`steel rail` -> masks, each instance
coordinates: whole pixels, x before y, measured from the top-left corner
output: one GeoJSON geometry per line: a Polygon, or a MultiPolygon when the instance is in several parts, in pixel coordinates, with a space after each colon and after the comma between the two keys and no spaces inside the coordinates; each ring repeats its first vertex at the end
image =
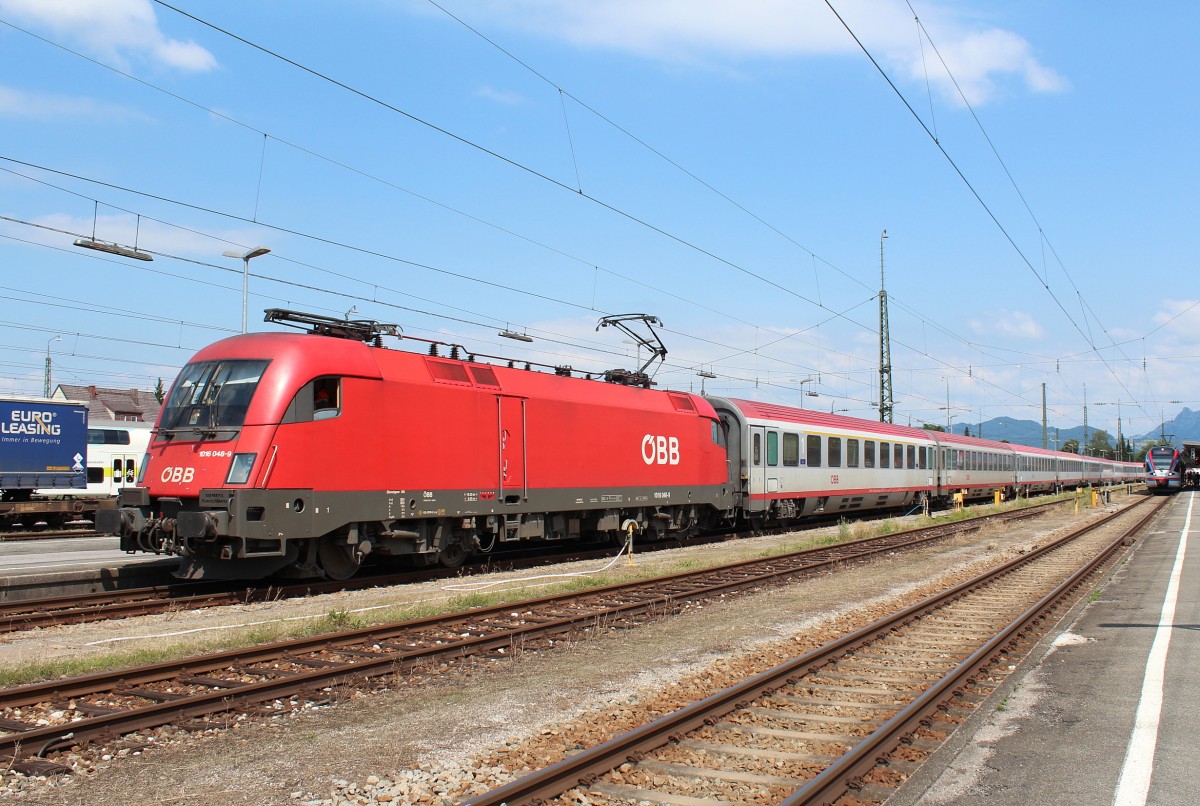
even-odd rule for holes
{"type": "MultiPolygon", "coordinates": [[[[546,768],[463,802],[462,806],[513,806],[536,803],[556,797],[577,786],[587,786],[596,781],[599,776],[704,726],[781,686],[797,682],[805,675],[855,650],[885,637],[894,630],[967,594],[1031,562],[1126,513],[1134,507],[1129,507],[1035,550],[833,641],[806,654],[587,750],[583,750],[546,768]]],[[[1125,537],[1114,542],[1118,546],[1125,537]]]]}

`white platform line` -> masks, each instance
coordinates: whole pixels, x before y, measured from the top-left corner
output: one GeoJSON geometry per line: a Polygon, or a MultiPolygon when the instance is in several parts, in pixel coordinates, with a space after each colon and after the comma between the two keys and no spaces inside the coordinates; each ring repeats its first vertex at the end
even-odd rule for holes
{"type": "Polygon", "coordinates": [[[1146,664],[1141,695],[1136,713],[1134,726],[1129,742],[1113,802],[1117,806],[1144,806],[1147,802],[1161,717],[1166,660],[1173,629],[1174,618],[1187,545],[1195,493],[1189,495],[1189,503],[1175,559],[1154,638],[1146,664]]]}

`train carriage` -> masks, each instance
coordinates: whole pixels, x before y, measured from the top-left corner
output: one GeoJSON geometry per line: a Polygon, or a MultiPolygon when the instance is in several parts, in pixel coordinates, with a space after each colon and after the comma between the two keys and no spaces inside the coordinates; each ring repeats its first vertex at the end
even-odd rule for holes
{"type": "Polygon", "coordinates": [[[1152,492],[1161,493],[1177,492],[1183,488],[1186,476],[1187,467],[1184,454],[1173,446],[1167,445],[1153,446],[1147,451],[1144,468],[1144,481],[1147,489],[1152,492]]]}
{"type": "Polygon", "coordinates": [[[745,400],[708,397],[729,433],[730,455],[740,457],[742,507],[748,521],[785,522],[805,515],[839,513],[912,506],[935,491],[933,452],[935,444],[930,431],[745,400]]]}
{"type": "Polygon", "coordinates": [[[938,498],[948,498],[960,492],[965,500],[992,498],[997,491],[1009,496],[1022,489],[1020,484],[1015,449],[1011,444],[950,433],[936,433],[939,444],[938,466],[940,471],[938,489],[938,498]]]}

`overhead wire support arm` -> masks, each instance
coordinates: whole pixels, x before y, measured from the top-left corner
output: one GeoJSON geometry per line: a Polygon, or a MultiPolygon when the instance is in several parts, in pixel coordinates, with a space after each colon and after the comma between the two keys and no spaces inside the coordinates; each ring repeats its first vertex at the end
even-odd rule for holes
{"type": "Polygon", "coordinates": [[[615,326],[634,340],[638,347],[647,349],[650,354],[647,360],[635,371],[616,369],[607,371],[604,376],[607,381],[629,385],[638,385],[649,388],[653,383],[646,371],[656,361],[663,362],[668,352],[654,327],[655,325],[662,326],[661,320],[656,316],[640,313],[633,313],[607,316],[601,318],[596,328],[597,332],[602,327],[615,326]],[[641,322],[650,335],[642,335],[631,328],[628,322],[641,322]]]}

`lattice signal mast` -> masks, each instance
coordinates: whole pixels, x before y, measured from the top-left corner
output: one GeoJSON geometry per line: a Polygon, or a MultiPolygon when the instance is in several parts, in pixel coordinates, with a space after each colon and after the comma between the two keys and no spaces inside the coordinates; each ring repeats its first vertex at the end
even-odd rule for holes
{"type": "Polygon", "coordinates": [[[887,231],[883,230],[880,239],[880,260],[881,286],[879,294],[880,335],[879,406],[880,422],[893,423],[893,390],[890,351],[890,338],[888,326],[888,318],[887,297],[884,284],[884,242],[888,237],[887,231]]]}

